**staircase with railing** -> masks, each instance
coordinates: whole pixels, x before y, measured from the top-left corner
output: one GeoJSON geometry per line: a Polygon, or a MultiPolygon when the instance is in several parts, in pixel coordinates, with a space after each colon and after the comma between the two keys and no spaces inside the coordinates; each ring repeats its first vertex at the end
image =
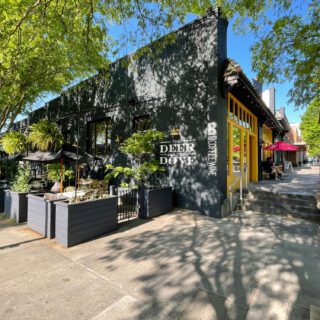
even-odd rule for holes
{"type": "Polygon", "coordinates": [[[243,194],[244,190],[247,190],[248,186],[248,168],[246,164],[247,163],[245,163],[242,169],[236,177],[236,178],[233,183],[229,186],[229,213],[232,213],[234,208],[233,197],[234,193],[239,180],[239,184],[240,202],[242,205],[243,201],[243,194]],[[245,188],[243,188],[243,178],[245,175],[245,188]]]}

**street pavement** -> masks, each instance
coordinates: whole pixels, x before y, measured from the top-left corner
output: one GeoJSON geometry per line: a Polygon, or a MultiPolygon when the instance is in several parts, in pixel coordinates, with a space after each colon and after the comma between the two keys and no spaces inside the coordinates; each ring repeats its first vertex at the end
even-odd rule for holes
{"type": "Polygon", "coordinates": [[[156,319],[205,320],[224,319],[249,320],[304,319],[320,320],[320,225],[312,222],[252,213],[218,220],[202,216],[190,211],[176,209],[170,213],[151,220],[133,220],[122,224],[116,232],[92,241],[67,249],[31,231],[24,225],[12,225],[5,221],[0,222],[0,320],[20,319],[73,320],[89,319],[98,320],[156,319]]]}

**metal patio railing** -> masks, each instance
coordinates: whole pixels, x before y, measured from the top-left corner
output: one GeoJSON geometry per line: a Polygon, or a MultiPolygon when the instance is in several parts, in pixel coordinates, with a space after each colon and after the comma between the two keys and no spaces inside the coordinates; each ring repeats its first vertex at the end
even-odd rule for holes
{"type": "Polygon", "coordinates": [[[130,220],[130,218],[138,217],[138,207],[137,203],[138,191],[137,189],[118,189],[117,192],[118,201],[117,203],[118,221],[126,220],[130,220]]]}
{"type": "Polygon", "coordinates": [[[240,191],[240,202],[243,203],[243,177],[245,174],[245,189],[247,189],[248,185],[248,172],[246,163],[245,162],[243,169],[240,171],[235,180],[229,188],[229,213],[232,213],[233,209],[233,197],[234,189],[236,185],[240,178],[239,193],[240,191]]]}

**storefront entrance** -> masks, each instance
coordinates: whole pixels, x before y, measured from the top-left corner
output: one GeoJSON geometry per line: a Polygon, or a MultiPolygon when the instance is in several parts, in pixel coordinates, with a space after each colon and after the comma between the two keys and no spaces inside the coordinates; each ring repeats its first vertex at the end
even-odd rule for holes
{"type": "MultiPolygon", "coordinates": [[[[227,181],[228,191],[230,186],[243,169],[246,163],[248,170],[248,181],[258,181],[258,144],[257,139],[258,129],[257,118],[239,101],[231,94],[229,92],[228,99],[228,176],[227,181]]],[[[245,180],[245,175],[242,179],[245,180]]]]}

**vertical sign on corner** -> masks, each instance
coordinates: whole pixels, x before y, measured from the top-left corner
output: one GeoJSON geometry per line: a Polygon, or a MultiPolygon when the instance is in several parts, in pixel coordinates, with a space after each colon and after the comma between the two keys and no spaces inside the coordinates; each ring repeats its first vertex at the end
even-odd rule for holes
{"type": "Polygon", "coordinates": [[[216,176],[217,174],[217,133],[216,129],[217,125],[215,122],[210,122],[209,121],[207,131],[208,129],[208,160],[207,158],[208,164],[208,175],[211,176],[216,176]]]}

